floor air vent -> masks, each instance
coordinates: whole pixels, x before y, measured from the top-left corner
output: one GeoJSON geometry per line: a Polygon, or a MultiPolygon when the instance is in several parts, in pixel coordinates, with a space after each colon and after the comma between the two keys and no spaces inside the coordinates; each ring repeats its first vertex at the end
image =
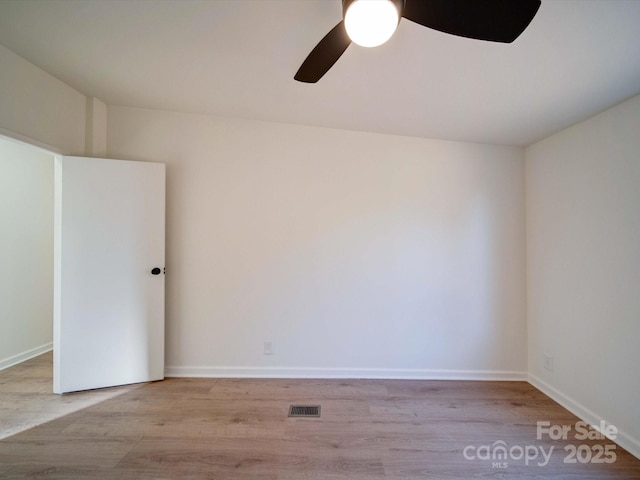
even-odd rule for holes
{"type": "Polygon", "coordinates": [[[290,405],[288,417],[320,417],[320,405],[290,405]]]}

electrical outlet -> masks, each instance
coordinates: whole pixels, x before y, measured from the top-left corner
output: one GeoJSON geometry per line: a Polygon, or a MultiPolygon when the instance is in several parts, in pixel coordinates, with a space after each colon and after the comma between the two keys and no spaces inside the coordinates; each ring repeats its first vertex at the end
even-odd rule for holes
{"type": "Polygon", "coordinates": [[[270,342],[264,342],[263,350],[263,354],[266,355],[272,355],[274,354],[273,343],[269,341],[270,342]]]}
{"type": "Polygon", "coordinates": [[[552,372],[553,370],[553,357],[552,355],[548,353],[544,353],[543,356],[543,364],[545,369],[552,372]]]}

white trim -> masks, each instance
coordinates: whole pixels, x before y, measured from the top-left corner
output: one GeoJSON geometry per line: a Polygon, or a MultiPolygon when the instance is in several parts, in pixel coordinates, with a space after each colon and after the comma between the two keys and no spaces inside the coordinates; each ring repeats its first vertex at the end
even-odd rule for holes
{"type": "Polygon", "coordinates": [[[20,353],[12,356],[5,359],[0,360],[0,370],[3,370],[20,363],[50,351],[53,349],[53,344],[54,343],[50,342],[45,344],[20,353]]]}
{"type": "Polygon", "coordinates": [[[62,230],[62,155],[54,155],[54,224],[53,247],[53,342],[54,346],[53,359],[53,393],[62,394],[60,375],[61,355],[62,346],[60,335],[61,303],[61,292],[62,230]]]}
{"type": "Polygon", "coordinates": [[[527,381],[527,373],[519,371],[454,370],[402,369],[335,368],[297,367],[205,367],[191,366],[187,367],[167,366],[165,370],[165,376],[170,377],[237,378],[296,378],[300,379],[319,378],[327,379],[340,378],[363,379],[405,379],[428,380],[471,380],[494,381],[527,381]]]}
{"type": "MultiPolygon", "coordinates": [[[[529,374],[528,382],[533,386],[590,425],[598,425],[603,421],[609,424],[604,418],[584,406],[572,398],[561,392],[533,374],[529,374]]],[[[640,441],[622,430],[616,425],[618,432],[618,436],[613,441],[633,455],[640,459],[640,441]]]]}

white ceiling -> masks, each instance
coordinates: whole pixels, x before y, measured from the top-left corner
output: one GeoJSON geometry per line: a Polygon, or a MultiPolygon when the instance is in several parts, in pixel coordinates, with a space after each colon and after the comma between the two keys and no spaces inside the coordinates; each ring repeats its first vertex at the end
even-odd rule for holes
{"type": "Polygon", "coordinates": [[[511,45],[465,39],[440,33],[403,19],[394,37],[380,48],[366,49],[352,45],[318,84],[303,84],[293,80],[294,73],[316,43],[341,19],[341,0],[0,0],[0,43],[85,94],[110,104],[144,107],[413,136],[499,144],[527,145],[640,92],[640,0],[544,0],[530,27],[511,45]]]}

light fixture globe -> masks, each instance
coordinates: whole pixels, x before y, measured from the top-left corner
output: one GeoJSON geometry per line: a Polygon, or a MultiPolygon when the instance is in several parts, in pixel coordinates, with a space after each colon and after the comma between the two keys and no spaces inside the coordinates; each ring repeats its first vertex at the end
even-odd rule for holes
{"type": "Polygon", "coordinates": [[[400,15],[396,2],[389,0],[354,0],[350,2],[344,2],[344,22],[347,33],[352,41],[357,44],[364,47],[375,47],[381,45],[391,38],[395,31],[399,23],[400,15]]]}

